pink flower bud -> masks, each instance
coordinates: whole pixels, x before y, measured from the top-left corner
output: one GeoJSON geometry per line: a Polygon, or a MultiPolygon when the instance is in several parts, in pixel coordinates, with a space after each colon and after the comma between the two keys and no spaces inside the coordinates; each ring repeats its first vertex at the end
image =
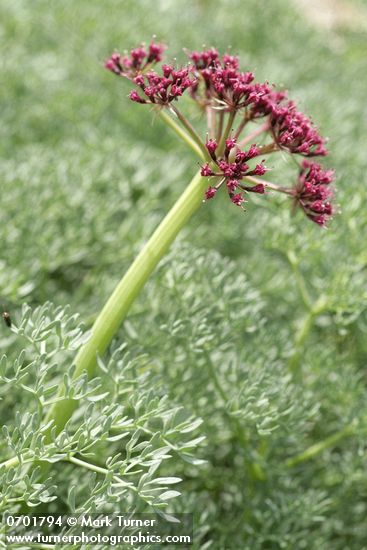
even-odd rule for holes
{"type": "Polygon", "coordinates": [[[216,140],[212,139],[209,139],[206,143],[206,147],[211,157],[215,160],[215,152],[217,148],[218,145],[216,140]]]}
{"type": "Polygon", "coordinates": [[[214,175],[214,173],[210,167],[208,163],[207,163],[202,167],[201,172],[201,176],[208,177],[209,177],[214,175]]]}
{"type": "Polygon", "coordinates": [[[147,102],[146,101],[140,97],[136,91],[137,90],[132,90],[129,95],[129,97],[132,101],[143,104],[147,102]]]}
{"type": "Polygon", "coordinates": [[[236,180],[227,180],[226,184],[228,189],[230,193],[234,193],[237,188],[238,184],[238,181],[236,180]]]}
{"type": "Polygon", "coordinates": [[[236,143],[236,139],[234,138],[230,138],[225,141],[226,149],[228,151],[229,151],[235,147],[236,143]]]}
{"type": "Polygon", "coordinates": [[[216,195],[217,191],[217,189],[213,187],[209,186],[206,191],[205,193],[205,197],[207,200],[211,199],[216,195]]]}
{"type": "Polygon", "coordinates": [[[230,198],[230,199],[235,205],[240,206],[241,206],[244,201],[244,199],[242,195],[238,193],[239,194],[232,195],[230,198]]]}
{"type": "Polygon", "coordinates": [[[260,183],[250,187],[246,187],[246,189],[247,191],[256,193],[260,194],[264,194],[265,192],[265,185],[261,183],[260,183]]]}
{"type": "Polygon", "coordinates": [[[257,164],[255,168],[252,172],[253,175],[261,176],[265,174],[267,170],[263,163],[259,164],[257,164]]]}

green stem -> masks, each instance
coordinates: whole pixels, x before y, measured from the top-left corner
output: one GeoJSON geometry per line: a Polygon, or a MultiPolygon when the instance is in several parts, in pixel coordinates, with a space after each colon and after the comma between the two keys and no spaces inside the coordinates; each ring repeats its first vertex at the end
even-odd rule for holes
{"type": "Polygon", "coordinates": [[[187,132],[200,149],[202,153],[201,156],[209,162],[213,161],[212,160],[207,150],[205,145],[196,131],[190,123],[184,116],[176,107],[171,104],[170,108],[176,115],[182,124],[185,128],[187,132]]]}
{"type": "Polygon", "coordinates": [[[185,142],[202,160],[206,160],[207,156],[203,154],[202,149],[198,145],[190,136],[186,131],[173,120],[173,118],[168,115],[164,109],[160,109],[159,114],[160,118],[185,142]]]}
{"type": "Polygon", "coordinates": [[[221,138],[223,129],[224,116],[224,112],[222,109],[219,114],[219,122],[216,137],[217,142],[219,142],[221,138]]]}
{"type": "Polygon", "coordinates": [[[351,423],[337,433],[331,435],[324,440],[315,444],[311,446],[303,452],[287,460],[286,465],[288,467],[292,467],[306,461],[311,459],[318,455],[325,450],[332,447],[340,441],[346,437],[353,435],[355,432],[356,426],[355,421],[351,423]]]}
{"type": "Polygon", "coordinates": [[[106,469],[77,458],[73,456],[68,456],[67,461],[74,464],[78,466],[80,466],[89,470],[103,475],[108,475],[110,471],[106,469]]]}
{"type": "Polygon", "coordinates": [[[247,448],[247,441],[241,423],[237,417],[232,415],[228,410],[227,407],[230,400],[226,393],[220,380],[218,376],[217,371],[210,357],[209,353],[206,354],[209,368],[210,375],[212,379],[213,384],[219,396],[223,402],[224,410],[225,414],[234,428],[237,435],[240,443],[242,447],[246,450],[247,448]]]}
{"type": "Polygon", "coordinates": [[[307,310],[312,311],[312,301],[308,291],[306,285],[305,281],[299,268],[299,262],[293,250],[289,250],[286,254],[287,259],[292,269],[299,292],[303,302],[307,309],[307,310]]]}
{"type": "Polygon", "coordinates": [[[216,113],[211,106],[208,105],[206,108],[207,122],[207,124],[209,131],[210,138],[215,139],[216,135],[216,113]]]}
{"type": "Polygon", "coordinates": [[[5,469],[9,469],[13,467],[16,467],[20,462],[18,456],[15,456],[1,463],[0,464],[0,470],[4,468],[5,469]]]}
{"type": "MultiPolygon", "coordinates": [[[[210,356],[209,352],[206,352],[206,357],[209,368],[209,370],[213,383],[214,386],[218,394],[222,400],[224,404],[225,408],[226,407],[229,401],[229,397],[227,396],[222,384],[218,376],[216,368],[215,368],[210,356]]],[[[228,412],[227,409],[226,412],[228,412]]],[[[230,417],[233,418],[235,417],[230,417]]]]}
{"type": "Polygon", "coordinates": [[[225,148],[225,142],[227,138],[228,138],[233,126],[234,119],[236,115],[236,111],[232,111],[229,115],[227,123],[224,131],[221,137],[216,153],[219,158],[223,153],[225,148]]]}
{"type": "Polygon", "coordinates": [[[294,346],[295,350],[289,359],[288,364],[290,370],[295,374],[299,371],[300,367],[301,359],[304,345],[312,329],[314,322],[315,318],[322,313],[326,309],[327,303],[325,296],[321,296],[316,302],[310,309],[306,315],[302,324],[296,336],[294,346]]]}
{"type": "MultiPolygon", "coordinates": [[[[77,458],[73,456],[68,456],[67,461],[81,467],[93,472],[106,476],[112,473],[107,469],[77,458]]],[[[113,480],[118,486],[123,487],[129,488],[132,492],[137,492],[137,488],[130,482],[124,481],[119,475],[113,474],[113,480]]]]}
{"type": "MultiPolygon", "coordinates": [[[[254,138],[261,134],[269,129],[270,125],[268,120],[263,124],[262,124],[253,130],[253,132],[249,134],[241,140],[238,144],[239,147],[242,148],[249,143],[253,142],[254,138]]],[[[236,138],[238,138],[242,131],[248,120],[245,116],[239,127],[235,135],[236,138]]]]}
{"type": "MultiPolygon", "coordinates": [[[[125,318],[133,302],[179,232],[203,202],[204,191],[208,184],[206,178],[197,173],[176,203],[153,234],[130,267],[112,294],[94,323],[89,340],[82,347],[76,357],[75,362],[76,368],[74,377],[78,377],[85,370],[90,378],[95,370],[97,356],[103,354],[125,318]]],[[[54,404],[48,411],[45,422],[54,421],[57,431],[60,431],[71,416],[77,404],[76,400],[64,399],[54,404]]],[[[62,390],[58,396],[63,395],[62,390]]]]}

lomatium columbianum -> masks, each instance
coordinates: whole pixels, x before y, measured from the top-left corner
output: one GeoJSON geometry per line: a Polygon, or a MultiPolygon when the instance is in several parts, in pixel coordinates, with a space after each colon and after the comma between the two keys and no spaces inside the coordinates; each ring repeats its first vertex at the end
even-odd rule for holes
{"type": "Polygon", "coordinates": [[[331,202],[333,194],[332,182],[334,175],[333,170],[326,170],[310,158],[327,155],[324,139],[307,116],[298,110],[296,104],[287,98],[287,93],[266,82],[262,83],[255,82],[253,73],[240,71],[238,57],[226,54],[221,56],[215,48],[206,49],[200,52],[186,52],[189,60],[186,66],[178,68],[173,64],[161,64],[166,46],[152,41],[148,47],[141,46],[124,55],[113,53],[104,66],[117,75],[129,79],[137,87],[130,92],[130,99],[136,103],[152,105],[160,109],[167,109],[174,113],[199,147],[206,162],[201,169],[201,175],[208,178],[208,187],[205,193],[205,201],[214,198],[221,187],[225,189],[232,203],[243,208],[248,193],[266,194],[267,189],[283,193],[290,197],[294,208],[299,207],[309,219],[324,227],[334,212],[331,202]],[[285,151],[294,156],[299,167],[298,180],[290,187],[278,185],[263,178],[268,170],[263,157],[269,153],[285,151]],[[177,102],[186,91],[207,116],[208,134],[204,142],[190,123],[177,107],[177,102]],[[252,130],[243,135],[249,126],[252,130]],[[306,157],[299,163],[298,157],[306,157]]]}

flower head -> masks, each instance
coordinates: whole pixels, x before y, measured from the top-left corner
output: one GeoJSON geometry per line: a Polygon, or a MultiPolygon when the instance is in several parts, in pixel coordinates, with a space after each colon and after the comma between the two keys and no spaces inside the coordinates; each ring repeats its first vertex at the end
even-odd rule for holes
{"type": "Polygon", "coordinates": [[[126,77],[131,79],[151,65],[161,61],[163,52],[167,47],[163,44],[151,42],[147,50],[144,45],[131,49],[129,53],[121,55],[117,52],[113,53],[105,62],[105,68],[106,68],[115,74],[126,77]]]}
{"type": "Polygon", "coordinates": [[[197,79],[197,83],[192,89],[192,94],[195,99],[202,103],[213,102],[217,103],[216,107],[232,110],[236,110],[248,104],[248,99],[252,89],[251,84],[254,78],[253,72],[241,72],[239,69],[239,61],[238,57],[226,54],[221,57],[216,49],[211,48],[197,53],[197,51],[189,53],[189,58],[194,64],[194,73],[197,79]],[[202,86],[198,86],[201,81],[202,86]]]}
{"type": "Polygon", "coordinates": [[[163,75],[157,72],[152,70],[144,74],[138,74],[132,81],[139,86],[145,98],[141,103],[149,103],[163,105],[167,105],[174,100],[177,100],[186,90],[192,86],[193,80],[190,76],[189,68],[184,68],[177,70],[172,66],[166,65],[162,69],[163,75]]]}
{"type": "Polygon", "coordinates": [[[305,156],[325,156],[327,153],[325,146],[325,139],[321,137],[309,118],[304,114],[296,109],[295,104],[289,100],[284,107],[280,106],[271,113],[271,124],[276,143],[281,147],[287,149],[293,153],[298,153],[305,156]]]}
{"type": "Polygon", "coordinates": [[[155,105],[172,113],[178,118],[169,125],[174,128],[181,123],[184,129],[177,129],[177,133],[198,152],[204,160],[200,176],[210,178],[211,183],[204,194],[206,199],[213,199],[221,187],[225,189],[232,203],[242,206],[248,193],[265,194],[266,190],[281,192],[292,198],[295,205],[299,206],[309,219],[320,225],[325,225],[333,213],[331,183],[334,171],[323,169],[317,162],[302,161],[296,187],[287,187],[262,179],[268,170],[263,156],[281,151],[294,155],[296,162],[299,157],[327,156],[326,140],[322,137],[310,118],[300,111],[285,91],[268,82],[256,82],[253,72],[241,70],[238,56],[227,53],[222,55],[214,48],[188,52],[189,64],[177,68],[173,63],[164,63],[163,56],[166,46],[152,41],[148,47],[141,45],[124,55],[113,53],[105,64],[106,68],[118,76],[124,76],[135,85],[129,96],[134,103],[155,105]],[[173,102],[179,101],[186,91],[205,115],[208,123],[208,136],[204,142],[195,129],[173,102]]]}
{"type": "Polygon", "coordinates": [[[217,191],[217,189],[215,187],[209,186],[206,191],[205,194],[205,198],[208,200],[212,198],[216,195],[217,191]]]}
{"type": "Polygon", "coordinates": [[[234,194],[230,195],[230,199],[232,202],[233,203],[238,206],[242,206],[243,202],[245,202],[245,199],[244,199],[242,194],[238,193],[239,194],[234,194]]]}
{"type": "Polygon", "coordinates": [[[224,158],[217,158],[211,167],[208,162],[202,167],[201,172],[202,177],[211,177],[215,176],[221,179],[215,189],[215,193],[211,194],[213,187],[209,187],[207,191],[211,196],[205,198],[211,198],[215,196],[217,190],[225,183],[230,200],[240,207],[245,200],[243,195],[247,192],[253,192],[261,194],[265,193],[265,184],[259,183],[251,186],[244,183],[243,180],[254,175],[262,176],[267,170],[263,162],[257,164],[251,168],[248,162],[260,153],[260,149],[256,145],[252,145],[249,150],[245,151],[238,150],[233,160],[229,160],[230,151],[237,146],[236,140],[229,138],[225,143],[224,158]]]}
{"type": "Polygon", "coordinates": [[[302,209],[309,219],[322,226],[325,226],[332,215],[334,210],[331,201],[333,194],[333,190],[330,185],[334,178],[334,174],[332,170],[324,170],[319,164],[305,160],[302,164],[297,185],[294,189],[294,196],[295,204],[302,209]]]}
{"type": "Polygon", "coordinates": [[[208,163],[206,163],[201,169],[201,176],[205,177],[209,177],[214,175],[214,173],[212,169],[210,167],[208,163]]]}

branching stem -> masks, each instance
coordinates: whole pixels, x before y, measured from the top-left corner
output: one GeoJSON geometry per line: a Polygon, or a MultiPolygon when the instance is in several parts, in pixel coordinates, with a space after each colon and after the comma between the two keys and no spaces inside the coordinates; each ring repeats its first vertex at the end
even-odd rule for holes
{"type": "Polygon", "coordinates": [[[222,156],[223,152],[224,152],[225,144],[226,139],[228,138],[231,132],[236,114],[236,110],[232,110],[229,114],[226,126],[224,131],[220,139],[216,153],[218,157],[222,156]]]}
{"type": "Polygon", "coordinates": [[[203,160],[207,160],[207,155],[204,155],[202,149],[183,128],[178,124],[176,122],[164,109],[160,109],[158,113],[160,117],[180,138],[194,151],[197,156],[203,160]]]}
{"type": "MultiPolygon", "coordinates": [[[[238,144],[238,145],[241,149],[246,145],[252,142],[256,137],[269,129],[270,125],[269,121],[266,121],[266,122],[259,126],[252,132],[242,139],[238,144]]],[[[244,127],[243,121],[236,133],[236,137],[238,137],[242,130],[241,125],[243,124],[244,127]]]]}
{"type": "Polygon", "coordinates": [[[209,133],[211,139],[215,139],[216,133],[216,113],[209,104],[206,108],[207,122],[209,133]]]}
{"type": "Polygon", "coordinates": [[[212,160],[206,148],[204,143],[191,124],[186,118],[175,106],[171,104],[170,107],[171,111],[175,114],[188,133],[192,139],[197,145],[202,152],[201,156],[209,162],[212,160]]]}

